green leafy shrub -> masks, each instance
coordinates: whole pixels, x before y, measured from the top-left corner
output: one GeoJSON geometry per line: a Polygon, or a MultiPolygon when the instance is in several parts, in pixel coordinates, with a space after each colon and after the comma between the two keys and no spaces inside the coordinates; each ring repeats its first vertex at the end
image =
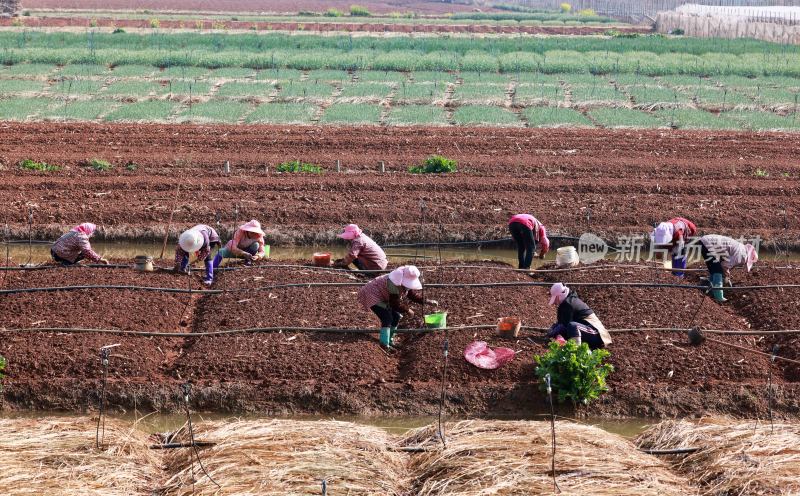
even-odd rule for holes
{"type": "MultiPolygon", "coordinates": [[[[1,355],[0,356],[0,380],[1,380],[5,377],[5,373],[4,372],[7,364],[7,360],[1,355]]],[[[0,383],[0,390],[2,390],[2,386],[0,383]]]]}
{"type": "Polygon", "coordinates": [[[603,349],[591,351],[587,343],[582,343],[579,347],[574,340],[568,340],[563,346],[554,341],[550,343],[548,353],[533,357],[537,364],[536,375],[543,381],[541,387],[545,390],[544,378],[548,373],[551,378],[551,384],[558,396],[558,401],[563,402],[567,399],[571,399],[575,403],[587,404],[608,390],[607,377],[614,369],[611,364],[602,362],[611,354],[603,349]]]}
{"type": "Polygon", "coordinates": [[[133,172],[137,170],[139,165],[133,162],[128,162],[125,167],[127,170],[133,172]]]}
{"type": "Polygon", "coordinates": [[[578,10],[578,15],[584,17],[593,17],[597,16],[595,10],[587,8],[588,9],[583,9],[579,11],[578,10]]]}
{"type": "Polygon", "coordinates": [[[60,170],[60,167],[55,165],[51,165],[44,162],[37,162],[30,159],[24,159],[20,164],[21,169],[29,170],[45,172],[54,172],[60,170]]]}
{"type": "Polygon", "coordinates": [[[156,29],[160,27],[160,20],[156,18],[153,18],[148,21],[150,28],[156,29]]]}
{"type": "Polygon", "coordinates": [[[676,29],[671,30],[669,34],[677,36],[681,36],[685,34],[685,33],[684,29],[678,28],[674,28],[676,29]]]}
{"type": "Polygon", "coordinates": [[[417,174],[422,173],[449,173],[457,171],[457,162],[455,161],[439,155],[432,155],[425,160],[425,162],[421,165],[409,167],[409,172],[417,174]]]}
{"type": "Polygon", "coordinates": [[[112,32],[112,34],[123,34],[126,32],[125,29],[124,29],[120,27],[116,27],[112,32]]]}
{"type": "Polygon", "coordinates": [[[572,8],[571,4],[565,2],[560,4],[560,11],[565,14],[567,14],[571,12],[572,8]]]}
{"type": "Polygon", "coordinates": [[[303,163],[298,160],[293,160],[295,161],[290,161],[279,164],[276,168],[277,172],[306,173],[321,173],[321,167],[317,165],[308,163],[303,163]]]}
{"type": "Polygon", "coordinates": [[[342,11],[339,10],[334,8],[330,8],[325,12],[324,16],[329,17],[341,17],[344,15],[342,11]]]}
{"type": "Polygon", "coordinates": [[[350,15],[354,17],[369,17],[371,14],[367,8],[359,5],[351,5],[350,10],[350,15]]]}
{"type": "Polygon", "coordinates": [[[93,168],[94,170],[103,172],[111,170],[113,168],[113,164],[112,164],[107,161],[101,159],[93,158],[87,161],[87,165],[93,168]]]}

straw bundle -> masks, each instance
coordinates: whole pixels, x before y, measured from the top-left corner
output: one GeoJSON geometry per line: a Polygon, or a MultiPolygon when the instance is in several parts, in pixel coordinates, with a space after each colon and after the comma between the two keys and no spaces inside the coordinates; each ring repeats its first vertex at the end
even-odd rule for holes
{"type": "Polygon", "coordinates": [[[111,496],[148,495],[160,474],[160,462],[158,456],[148,449],[147,435],[136,430],[134,425],[108,420],[105,427],[104,449],[96,449],[95,444],[96,423],[90,419],[0,419],[0,486],[4,495],[96,495],[111,496]]]}
{"type": "MultiPolygon", "coordinates": [[[[410,469],[416,475],[412,484],[413,494],[466,496],[551,494],[553,490],[551,467],[551,435],[549,422],[511,421],[463,421],[447,427],[447,448],[442,451],[435,446],[440,443],[434,427],[425,427],[408,434],[403,445],[429,447],[431,451],[412,456],[410,469]]],[[[694,494],[685,482],[670,472],[665,464],[653,457],[640,452],[627,440],[594,427],[559,421],[556,425],[557,438],[556,475],[562,494],[598,495],[665,496],[694,494]]]]}
{"type": "MultiPolygon", "coordinates": [[[[337,421],[296,421],[274,420],[260,421],[213,422],[200,424],[195,431],[195,440],[216,442],[216,446],[199,449],[200,457],[209,475],[221,486],[221,491],[205,476],[195,460],[193,468],[189,457],[191,450],[171,450],[166,459],[168,472],[175,475],[166,482],[166,495],[216,494],[223,495],[272,495],[321,494],[321,482],[326,480],[330,494],[391,495],[402,495],[406,486],[406,455],[388,450],[394,444],[391,435],[378,428],[337,421]],[[192,483],[192,470],[195,478],[194,493],[192,483]]],[[[187,432],[181,432],[177,438],[188,442],[187,432]]]]}
{"type": "Polygon", "coordinates": [[[715,495],[743,495],[800,494],[800,423],[775,423],[773,433],[770,424],[741,421],[723,418],[705,418],[695,423],[683,420],[663,422],[650,428],[636,440],[640,447],[652,449],[671,449],[681,447],[699,447],[699,451],[688,455],[671,457],[675,468],[689,477],[691,481],[702,487],[702,494],[715,495]]]}

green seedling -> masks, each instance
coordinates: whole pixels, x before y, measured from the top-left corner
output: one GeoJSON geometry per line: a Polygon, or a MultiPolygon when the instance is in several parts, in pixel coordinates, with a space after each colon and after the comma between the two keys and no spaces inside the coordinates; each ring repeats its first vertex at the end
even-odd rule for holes
{"type": "Polygon", "coordinates": [[[409,172],[417,174],[424,173],[451,173],[457,171],[457,162],[455,161],[439,155],[432,155],[426,159],[424,163],[421,165],[409,167],[409,172]]]}
{"type": "Polygon", "coordinates": [[[55,165],[51,165],[44,162],[37,162],[33,160],[29,159],[25,159],[19,164],[22,169],[28,170],[44,172],[55,172],[60,170],[60,167],[55,165]]]}
{"type": "Polygon", "coordinates": [[[276,168],[276,172],[303,173],[321,173],[322,171],[321,167],[317,165],[308,163],[303,163],[298,160],[293,160],[295,161],[290,161],[279,164],[276,168]]]}
{"type": "Polygon", "coordinates": [[[763,170],[759,168],[753,173],[753,176],[757,178],[765,178],[769,177],[769,175],[768,171],[764,170],[763,170]]]}
{"type": "Polygon", "coordinates": [[[103,172],[111,170],[113,168],[113,164],[112,164],[107,161],[101,159],[93,158],[86,163],[95,170],[103,172]]]}

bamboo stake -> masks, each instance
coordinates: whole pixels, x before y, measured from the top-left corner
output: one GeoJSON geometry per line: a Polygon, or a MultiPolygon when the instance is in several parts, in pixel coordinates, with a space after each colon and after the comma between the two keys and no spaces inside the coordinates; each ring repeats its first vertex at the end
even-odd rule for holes
{"type": "Polygon", "coordinates": [[[159,260],[163,260],[172,223],[175,210],[177,209],[177,204],[179,193],[180,187],[180,183],[178,183],[176,189],[173,207],[170,212],[167,229],[166,230],[160,255],[159,260]]]}

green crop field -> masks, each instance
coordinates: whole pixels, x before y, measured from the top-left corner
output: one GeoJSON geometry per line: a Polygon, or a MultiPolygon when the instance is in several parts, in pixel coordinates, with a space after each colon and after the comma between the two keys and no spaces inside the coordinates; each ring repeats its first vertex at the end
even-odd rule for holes
{"type": "Polygon", "coordinates": [[[26,29],[0,31],[0,119],[80,120],[141,122],[308,123],[336,124],[433,125],[662,127],[754,130],[767,129],[795,130],[800,97],[800,48],[750,40],[697,39],[643,35],[636,37],[576,37],[358,36],[265,33],[183,32],[122,33],[41,31],[26,29]]]}

